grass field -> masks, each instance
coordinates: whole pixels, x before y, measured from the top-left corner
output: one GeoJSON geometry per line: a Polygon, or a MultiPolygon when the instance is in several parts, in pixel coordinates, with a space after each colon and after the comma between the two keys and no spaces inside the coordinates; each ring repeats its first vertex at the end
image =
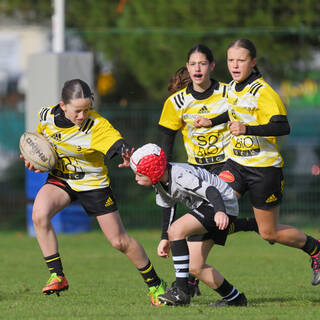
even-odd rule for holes
{"type": "MultiPolygon", "coordinates": [[[[311,271],[309,259],[302,251],[276,245],[272,246],[262,240],[255,233],[241,233],[230,236],[226,247],[214,247],[209,257],[209,263],[215,266],[229,281],[246,294],[250,305],[246,308],[211,308],[207,306],[210,302],[219,299],[218,295],[203,284],[199,285],[203,296],[194,298],[189,307],[173,307],[151,308],[145,285],[133,266],[128,262],[125,256],[113,249],[100,232],[94,231],[90,233],[74,235],[59,235],[60,251],[70,287],[68,291],[62,292],[60,297],[54,296],[42,296],[41,290],[49,275],[35,239],[24,233],[2,232],[0,236],[0,266],[1,274],[0,297],[0,319],[128,319],[132,320],[157,319],[169,320],[208,319],[264,319],[268,320],[287,319],[319,319],[320,307],[320,286],[316,287],[311,286],[311,271]]],[[[158,273],[169,283],[175,279],[171,260],[165,260],[157,257],[156,250],[160,230],[130,231],[144,246],[158,273]]],[[[303,229],[313,236],[319,237],[320,229],[303,229]]]]}

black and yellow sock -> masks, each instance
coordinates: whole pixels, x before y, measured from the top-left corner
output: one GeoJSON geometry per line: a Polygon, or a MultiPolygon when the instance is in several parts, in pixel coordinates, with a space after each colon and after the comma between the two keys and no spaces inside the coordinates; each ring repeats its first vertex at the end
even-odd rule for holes
{"type": "Polygon", "coordinates": [[[140,273],[148,287],[157,286],[161,283],[161,281],[156,272],[151,262],[149,261],[147,265],[144,268],[138,269],[140,273]]]}
{"type": "Polygon", "coordinates": [[[55,254],[50,256],[44,257],[45,261],[50,272],[51,273],[58,273],[56,274],[62,276],[64,275],[63,270],[61,259],[59,253],[57,253],[55,254]]]}
{"type": "Polygon", "coordinates": [[[258,233],[258,226],[256,221],[255,218],[251,218],[245,217],[247,218],[238,218],[233,222],[230,225],[229,230],[229,234],[235,233],[241,231],[256,231],[254,232],[258,233]]]}
{"type": "Polygon", "coordinates": [[[305,245],[300,249],[307,253],[311,256],[315,255],[316,254],[320,251],[320,242],[312,237],[307,235],[307,239],[305,245]]]}

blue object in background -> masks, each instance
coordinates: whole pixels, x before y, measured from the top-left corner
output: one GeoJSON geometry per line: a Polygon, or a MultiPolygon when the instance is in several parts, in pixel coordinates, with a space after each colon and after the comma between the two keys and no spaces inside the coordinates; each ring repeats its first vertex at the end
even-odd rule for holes
{"type": "MultiPolygon", "coordinates": [[[[90,232],[92,224],[92,220],[86,213],[82,206],[77,202],[72,202],[70,205],[55,215],[51,221],[54,229],[56,233],[67,233],[71,234],[73,233],[90,232]]],[[[26,209],[27,211],[27,230],[29,235],[35,237],[35,232],[32,219],[32,214],[33,202],[39,190],[46,180],[48,175],[47,173],[36,173],[27,169],[26,170],[26,192],[27,198],[29,202],[26,209]]]]}
{"type": "Polygon", "coordinates": [[[25,184],[26,196],[28,200],[34,200],[39,190],[45,182],[48,176],[48,173],[36,173],[28,169],[26,169],[26,175],[25,184]]]}

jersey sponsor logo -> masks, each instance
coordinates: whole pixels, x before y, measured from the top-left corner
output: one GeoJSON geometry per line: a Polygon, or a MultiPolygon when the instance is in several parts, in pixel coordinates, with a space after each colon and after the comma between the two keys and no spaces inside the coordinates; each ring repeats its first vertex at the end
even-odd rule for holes
{"type": "Polygon", "coordinates": [[[202,106],[198,112],[199,113],[207,113],[210,111],[208,109],[204,104],[203,108],[202,106]]]}
{"type": "MultiPolygon", "coordinates": [[[[65,173],[57,169],[54,169],[52,172],[53,175],[58,177],[70,180],[80,180],[84,178],[85,176],[85,172],[66,173],[65,173]]],[[[68,170],[67,165],[65,169],[68,170]]]]}
{"type": "Polygon", "coordinates": [[[56,133],[52,136],[53,139],[57,141],[61,141],[62,140],[62,136],[60,132],[56,133]]]}
{"type": "Polygon", "coordinates": [[[224,171],[222,171],[218,176],[223,180],[226,182],[234,182],[235,180],[235,178],[233,174],[228,170],[224,171]]]}
{"type": "Polygon", "coordinates": [[[249,157],[258,155],[260,153],[260,149],[245,150],[233,149],[233,152],[235,156],[245,157],[249,157]]]}
{"type": "Polygon", "coordinates": [[[112,197],[109,197],[106,202],[105,204],[105,208],[106,207],[110,206],[114,204],[114,201],[110,198],[112,197]]]}
{"type": "Polygon", "coordinates": [[[223,154],[221,154],[217,156],[213,156],[204,158],[200,157],[201,158],[195,157],[195,161],[199,164],[212,164],[222,162],[225,160],[225,155],[223,154]]]}
{"type": "Polygon", "coordinates": [[[233,151],[234,155],[242,157],[245,157],[254,156],[260,153],[260,149],[259,142],[257,138],[258,137],[250,136],[242,136],[240,137],[235,137],[235,141],[233,143],[233,151]]]}
{"type": "Polygon", "coordinates": [[[274,202],[278,200],[278,198],[273,194],[269,197],[268,198],[265,202],[268,203],[274,202]]]}
{"type": "Polygon", "coordinates": [[[221,134],[218,132],[215,133],[207,135],[200,135],[196,136],[197,147],[196,149],[196,144],[194,150],[195,157],[201,158],[208,157],[213,158],[207,160],[210,161],[205,163],[213,163],[223,161],[220,159],[214,159],[217,157],[223,152],[223,148],[221,140],[221,134]]]}

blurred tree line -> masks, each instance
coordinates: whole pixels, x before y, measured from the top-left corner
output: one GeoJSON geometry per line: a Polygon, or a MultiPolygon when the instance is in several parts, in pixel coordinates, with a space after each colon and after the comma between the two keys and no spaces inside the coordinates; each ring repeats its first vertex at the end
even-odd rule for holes
{"type": "MultiPolygon", "coordinates": [[[[255,43],[258,50],[258,65],[266,77],[293,79],[299,73],[312,70],[313,53],[319,49],[320,35],[320,0],[231,0],[227,1],[213,0],[155,0],[151,1],[141,0],[66,0],[65,5],[66,30],[69,34],[80,36],[85,42],[88,50],[102,53],[105,59],[111,62],[115,83],[113,92],[105,96],[101,102],[118,102],[122,97],[131,102],[160,102],[168,95],[167,83],[173,73],[186,62],[187,53],[191,47],[198,43],[204,43],[213,50],[216,61],[216,67],[213,76],[219,80],[226,82],[230,80],[226,67],[225,55],[228,44],[235,39],[245,37],[250,39],[255,43]]],[[[10,16],[25,23],[50,24],[53,9],[51,1],[33,0],[0,0],[0,11],[2,15],[10,16]]]]}

